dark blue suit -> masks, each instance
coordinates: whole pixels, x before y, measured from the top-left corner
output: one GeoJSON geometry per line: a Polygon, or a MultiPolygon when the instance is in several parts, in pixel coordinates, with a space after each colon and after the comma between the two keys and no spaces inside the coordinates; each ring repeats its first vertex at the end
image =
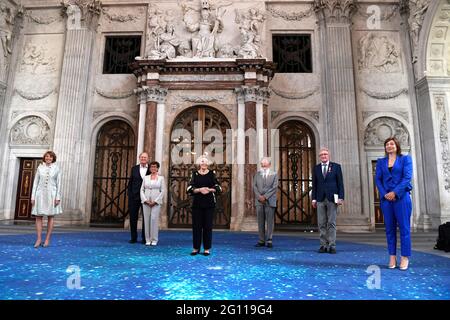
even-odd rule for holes
{"type": "Polygon", "coordinates": [[[413,169],[412,164],[412,158],[408,155],[398,155],[390,173],[388,166],[388,157],[381,158],[377,160],[376,171],[376,183],[380,196],[380,205],[384,218],[389,255],[396,255],[396,245],[397,223],[400,229],[401,245],[401,255],[408,258],[411,254],[410,220],[412,209],[412,204],[410,194],[412,187],[411,182],[413,169]],[[389,201],[383,196],[392,191],[396,194],[395,201],[389,201]]]}
{"type": "Polygon", "coordinates": [[[333,162],[329,162],[327,172],[324,178],[322,170],[322,163],[320,163],[314,167],[312,183],[312,200],[317,202],[317,217],[320,236],[320,243],[321,247],[332,249],[335,249],[336,245],[336,227],[337,205],[335,202],[334,195],[337,194],[339,199],[344,199],[344,186],[341,166],[338,164],[333,162]]]}
{"type": "Polygon", "coordinates": [[[320,163],[315,166],[313,171],[312,192],[312,200],[316,200],[318,202],[322,202],[326,197],[330,202],[334,202],[334,194],[338,194],[340,199],[344,200],[344,188],[342,172],[341,167],[339,164],[333,162],[329,162],[328,172],[325,178],[323,177],[322,168],[322,164],[320,163]]]}

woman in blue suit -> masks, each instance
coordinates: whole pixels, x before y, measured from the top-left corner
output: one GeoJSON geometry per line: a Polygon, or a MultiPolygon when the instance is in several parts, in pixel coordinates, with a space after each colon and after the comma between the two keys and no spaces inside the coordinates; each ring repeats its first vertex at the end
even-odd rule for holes
{"type": "Polygon", "coordinates": [[[386,157],[378,159],[376,167],[376,183],[380,196],[380,205],[384,218],[388,248],[390,257],[389,266],[392,269],[396,267],[396,245],[397,225],[399,225],[401,242],[401,253],[400,270],[407,270],[411,253],[410,219],[412,210],[412,204],[410,194],[412,187],[411,182],[413,169],[412,168],[412,161],[410,155],[401,155],[401,148],[397,139],[392,137],[385,140],[384,144],[386,157]]]}

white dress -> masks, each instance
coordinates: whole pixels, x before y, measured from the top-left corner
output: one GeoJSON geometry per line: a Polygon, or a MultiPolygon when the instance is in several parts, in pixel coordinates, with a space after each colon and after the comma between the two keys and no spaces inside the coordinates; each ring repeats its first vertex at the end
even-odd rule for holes
{"type": "Polygon", "coordinates": [[[54,163],[50,164],[49,166],[42,162],[37,169],[33,185],[31,200],[35,200],[35,204],[32,209],[32,215],[43,216],[53,216],[62,213],[61,203],[55,207],[54,202],[56,200],[61,200],[60,188],[61,184],[61,176],[59,167],[54,163]]]}

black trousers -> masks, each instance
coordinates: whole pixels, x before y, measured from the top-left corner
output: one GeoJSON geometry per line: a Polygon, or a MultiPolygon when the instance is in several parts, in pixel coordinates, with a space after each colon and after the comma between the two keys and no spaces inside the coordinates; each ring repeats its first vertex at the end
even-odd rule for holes
{"type": "Polygon", "coordinates": [[[203,239],[203,248],[206,250],[210,250],[212,243],[212,233],[214,214],[215,208],[192,208],[192,213],[193,235],[193,249],[200,250],[203,239]]]}
{"type": "MultiPolygon", "coordinates": [[[[139,214],[140,210],[142,213],[142,204],[140,200],[129,200],[129,206],[130,222],[131,240],[136,241],[137,241],[137,227],[139,214]]],[[[142,224],[142,239],[145,243],[145,233],[144,224],[142,224]]]]}

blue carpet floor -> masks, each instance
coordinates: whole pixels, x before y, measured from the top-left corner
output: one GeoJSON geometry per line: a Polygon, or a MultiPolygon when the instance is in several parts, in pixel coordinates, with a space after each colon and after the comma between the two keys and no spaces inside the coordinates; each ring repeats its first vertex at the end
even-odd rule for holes
{"type": "Polygon", "coordinates": [[[385,247],[337,241],[337,255],[317,254],[318,240],[289,236],[275,236],[273,249],[252,247],[256,241],[256,234],[215,231],[213,237],[213,250],[210,256],[190,256],[191,246],[191,233],[187,231],[161,231],[158,247],[148,247],[141,244],[128,244],[129,232],[117,232],[57,233],[53,237],[50,248],[33,249],[35,235],[0,236],[0,299],[92,299],[96,300],[127,299],[219,299],[224,300],[271,299],[301,300],[306,299],[450,299],[450,259],[413,251],[409,271],[391,270],[386,267],[388,257],[385,247]],[[67,283],[76,285],[75,273],[66,271],[70,265],[80,269],[80,288],[68,288],[67,283]],[[380,282],[373,280],[376,275],[365,271],[372,265],[379,266],[380,282]]]}

